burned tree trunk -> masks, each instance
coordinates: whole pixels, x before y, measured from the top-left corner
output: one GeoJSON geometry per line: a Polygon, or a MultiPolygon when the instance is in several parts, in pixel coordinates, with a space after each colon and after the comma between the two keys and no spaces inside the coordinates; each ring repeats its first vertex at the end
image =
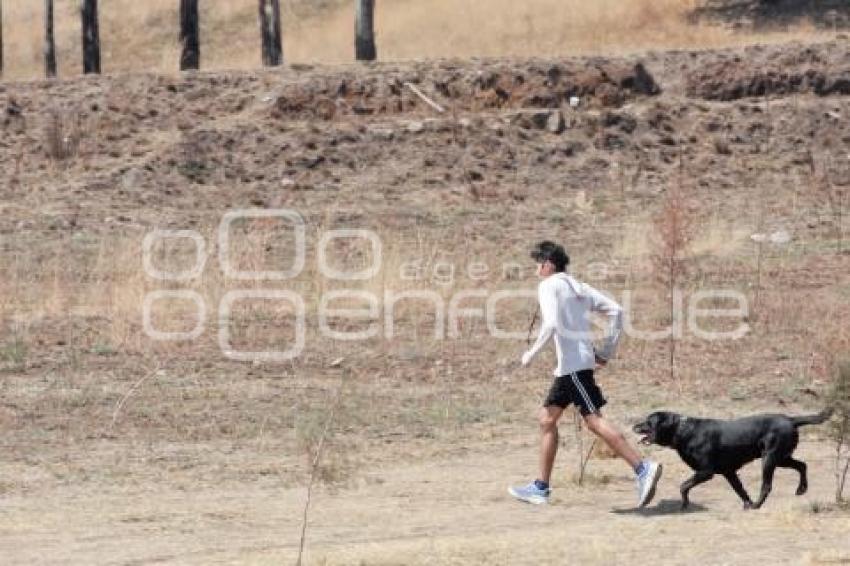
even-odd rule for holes
{"type": "Polygon", "coordinates": [[[377,56],[374,35],[374,0],[356,0],[355,44],[356,58],[359,61],[371,61],[375,60],[377,56]]]}
{"type": "Polygon", "coordinates": [[[56,77],[57,71],[54,32],[54,0],[45,0],[45,40],[44,49],[46,76],[49,78],[56,77]]]}
{"type": "Polygon", "coordinates": [[[262,52],[263,64],[266,66],[277,66],[281,65],[283,61],[281,28],[280,13],[280,4],[279,0],[259,0],[259,16],[261,29],[262,43],[262,52]]]}
{"type": "Polygon", "coordinates": [[[180,40],[182,47],[180,66],[180,70],[195,70],[199,69],[200,63],[200,44],[199,27],[198,0],[180,0],[180,40]]]}
{"type": "Polygon", "coordinates": [[[97,0],[82,0],[81,5],[82,31],[83,57],[83,70],[84,74],[93,73],[99,74],[101,71],[101,59],[98,20],[98,9],[97,0]]]}

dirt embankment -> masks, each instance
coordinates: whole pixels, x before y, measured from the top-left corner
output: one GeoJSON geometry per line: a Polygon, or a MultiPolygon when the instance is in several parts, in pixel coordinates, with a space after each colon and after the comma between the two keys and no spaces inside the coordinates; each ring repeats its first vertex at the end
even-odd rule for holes
{"type": "Polygon", "coordinates": [[[345,114],[374,115],[410,113],[428,109],[427,102],[417,95],[411,85],[416,89],[422,88],[452,111],[476,112],[515,108],[559,108],[569,104],[570,99],[575,97],[597,101],[601,106],[618,106],[638,96],[654,96],[662,91],[641,62],[605,61],[592,65],[553,61],[533,62],[521,66],[504,62],[486,62],[476,65],[446,63],[435,67],[396,71],[367,77],[351,72],[286,86],[276,100],[273,115],[278,118],[316,118],[329,119],[345,114]]]}
{"type": "Polygon", "coordinates": [[[804,23],[827,29],[845,29],[850,27],[850,5],[844,0],[819,0],[815,2],[807,2],[796,0],[703,0],[688,13],[688,20],[695,23],[705,22],[731,24],[737,30],[748,30],[780,29],[804,23]]]}
{"type": "Polygon", "coordinates": [[[256,206],[343,201],[359,193],[357,186],[380,184],[387,195],[403,188],[406,198],[449,198],[458,189],[476,198],[527,198],[530,186],[544,184],[566,172],[577,186],[594,187],[610,183],[611,163],[637,163],[629,182],[661,183],[680,154],[688,157],[701,183],[728,185],[738,172],[723,173],[723,167],[739,168],[730,155],[761,153],[768,138],[777,152],[776,165],[788,168],[811,160],[798,138],[802,132],[825,133],[840,140],[850,135],[840,110],[848,90],[850,58],[840,43],[792,44],[739,50],[653,53],[626,58],[482,60],[330,67],[297,65],[281,71],[187,75],[179,78],[147,75],[116,76],[57,82],[13,83],[0,86],[1,171],[9,181],[1,190],[8,203],[16,203],[1,221],[4,232],[22,226],[91,224],[96,210],[118,223],[153,222],[152,206],[158,215],[200,213],[192,185],[208,186],[204,207],[231,200],[235,182],[241,199],[256,206]],[[762,112],[760,98],[809,93],[822,96],[828,107],[809,102],[804,110],[773,118],[762,112]],[[49,214],[25,203],[41,202],[48,177],[64,188],[51,203],[49,214]],[[407,82],[446,110],[439,114],[412,90],[407,82]],[[742,100],[741,104],[709,108],[708,102],[742,100]]]}
{"type": "Polygon", "coordinates": [[[850,51],[845,44],[840,43],[820,48],[802,45],[784,50],[773,50],[760,47],[747,48],[743,53],[729,54],[689,74],[687,81],[687,91],[690,96],[713,100],[729,101],[748,97],[777,96],[812,93],[819,96],[850,95],[850,51]]]}

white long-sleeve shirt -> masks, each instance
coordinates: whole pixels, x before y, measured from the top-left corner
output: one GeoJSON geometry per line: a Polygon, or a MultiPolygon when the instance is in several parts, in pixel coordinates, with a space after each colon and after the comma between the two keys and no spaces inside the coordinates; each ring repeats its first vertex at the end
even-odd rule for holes
{"type": "Polygon", "coordinates": [[[605,360],[610,359],[614,354],[622,332],[623,316],[621,306],[589,285],[580,282],[563,272],[558,272],[541,281],[538,287],[538,296],[542,316],[541,328],[536,341],[528,351],[529,361],[546,345],[550,338],[555,337],[557,360],[557,367],[552,374],[559,376],[595,367],[595,355],[605,360]],[[590,315],[594,311],[608,316],[608,324],[603,343],[598,351],[594,351],[593,338],[590,326],[590,315]]]}

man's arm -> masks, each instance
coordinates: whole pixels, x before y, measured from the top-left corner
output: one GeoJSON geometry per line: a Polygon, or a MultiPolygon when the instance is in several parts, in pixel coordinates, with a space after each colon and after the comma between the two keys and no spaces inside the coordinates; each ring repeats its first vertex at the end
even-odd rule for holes
{"type": "Polygon", "coordinates": [[[529,364],[531,360],[546,344],[552,337],[556,331],[557,311],[557,299],[554,286],[541,283],[538,288],[538,296],[541,313],[541,325],[539,334],[535,342],[522,357],[522,365],[525,366],[529,364]]]}
{"type": "Polygon", "coordinates": [[[601,348],[596,353],[597,357],[603,364],[613,357],[622,334],[623,322],[623,311],[620,305],[597,290],[585,284],[585,295],[591,300],[591,310],[605,315],[608,319],[608,324],[601,348]]]}

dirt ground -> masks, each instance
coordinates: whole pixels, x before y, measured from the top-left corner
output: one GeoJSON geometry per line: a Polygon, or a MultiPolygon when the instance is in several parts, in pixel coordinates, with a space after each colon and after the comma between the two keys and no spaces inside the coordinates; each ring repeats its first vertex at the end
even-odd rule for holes
{"type": "MultiPolygon", "coordinates": [[[[364,471],[358,485],[335,493],[320,489],[313,497],[305,559],[312,564],[443,564],[624,563],[651,557],[660,564],[748,564],[758,560],[781,564],[832,564],[850,561],[849,517],[846,512],[818,508],[815,503],[831,498],[831,453],[822,442],[804,442],[796,454],[808,463],[813,486],[807,496],[795,498],[796,476],[781,470],[764,510],[746,513],[725,481],[716,479],[694,492],[690,511],[680,512],[677,485],[688,473],[673,452],[657,452],[666,469],[655,502],[644,510],[635,510],[633,480],[618,460],[592,460],[583,488],[562,477],[577,457],[575,450],[563,449],[552,504],[545,508],[515,502],[506,495],[506,484],[527,478],[534,464],[535,448],[530,442],[533,431],[517,422],[513,432],[503,431],[498,437],[445,448],[452,453],[411,463],[389,460],[364,471]]],[[[79,564],[272,564],[293,563],[298,549],[304,489],[273,482],[203,479],[178,471],[158,480],[137,481],[130,485],[87,484],[9,494],[3,497],[2,541],[4,562],[22,564],[72,563],[79,564]]],[[[752,492],[758,484],[757,465],[743,475],[752,492]]]]}
{"type": "MultiPolygon", "coordinates": [[[[316,304],[335,287],[316,267],[318,235],[332,228],[370,228],[384,241],[384,269],[357,290],[437,289],[447,301],[463,290],[532,289],[536,283],[527,258],[529,243],[544,236],[565,242],[578,275],[618,298],[636,292],[634,324],[644,329],[665,326],[667,290],[659,283],[657,217],[675,187],[686,193],[693,229],[681,281],[688,303],[703,288],[733,290],[748,298],[747,333],[736,340],[707,341],[688,334],[677,343],[675,375],[670,376],[667,341],[627,338],[599,381],[611,401],[608,413],[623,429],[656,408],[724,418],[764,411],[798,414],[822,409],[834,355],[849,349],[850,273],[846,223],[850,169],[850,51],[845,36],[830,40],[722,50],[651,52],[619,57],[445,60],[361,66],[297,65],[274,71],[187,74],[179,77],[140,74],[0,84],[0,316],[0,561],[4,564],[293,564],[298,551],[312,453],[326,437],[309,513],[305,555],[308,564],[478,564],[582,563],[833,564],[850,562],[850,513],[834,501],[833,449],[822,426],[808,429],[796,454],[809,464],[810,492],[795,498],[793,473],[781,469],[765,508],[745,513],[722,479],[695,489],[689,513],[677,510],[678,486],[688,472],[673,452],[649,448],[666,466],[657,500],[638,513],[629,471],[609,457],[591,460],[584,486],[574,485],[577,444],[567,417],[551,507],[527,507],[508,498],[506,486],[529,481],[537,466],[535,411],[550,379],[550,355],[521,371],[516,366],[525,338],[493,339],[482,321],[466,320],[452,339],[434,337],[435,314],[412,307],[399,315],[397,336],[349,343],[320,335],[316,304]],[[223,214],[241,209],[297,209],[308,227],[307,266],[298,278],[265,286],[301,292],[307,299],[307,340],[302,355],[286,363],[230,361],[219,344],[217,309],[224,294],[242,286],[221,273],[216,236],[223,214]],[[197,280],[157,281],[142,270],[143,239],[155,229],[196,230],[210,255],[197,280]],[[194,290],[208,309],[197,340],[158,342],[143,330],[142,306],[149,293],[160,290],[194,290]],[[421,260],[427,275],[411,283],[400,270],[410,258],[421,260]],[[476,260],[490,266],[490,276],[475,280],[463,271],[476,260]],[[404,83],[411,83],[446,110],[438,113],[404,83]],[[440,261],[458,267],[456,278],[440,280],[440,261]],[[499,269],[513,261],[525,266],[519,276],[499,269]],[[321,435],[332,406],[332,426],[321,435]]],[[[233,318],[233,342],[241,349],[269,347],[293,337],[286,313],[271,308],[233,318]]],[[[262,221],[240,241],[239,267],[256,270],[287,257],[283,237],[262,221]]],[[[191,330],[195,315],[182,304],[154,312],[157,329],[191,330]]],[[[525,336],[534,300],[508,307],[499,322],[525,336]]],[[[195,252],[177,246],[158,267],[184,266],[195,252]]],[[[340,244],[337,260],[359,266],[366,253],[340,244]]],[[[742,474],[751,493],[758,490],[758,465],[742,474]]]]}

